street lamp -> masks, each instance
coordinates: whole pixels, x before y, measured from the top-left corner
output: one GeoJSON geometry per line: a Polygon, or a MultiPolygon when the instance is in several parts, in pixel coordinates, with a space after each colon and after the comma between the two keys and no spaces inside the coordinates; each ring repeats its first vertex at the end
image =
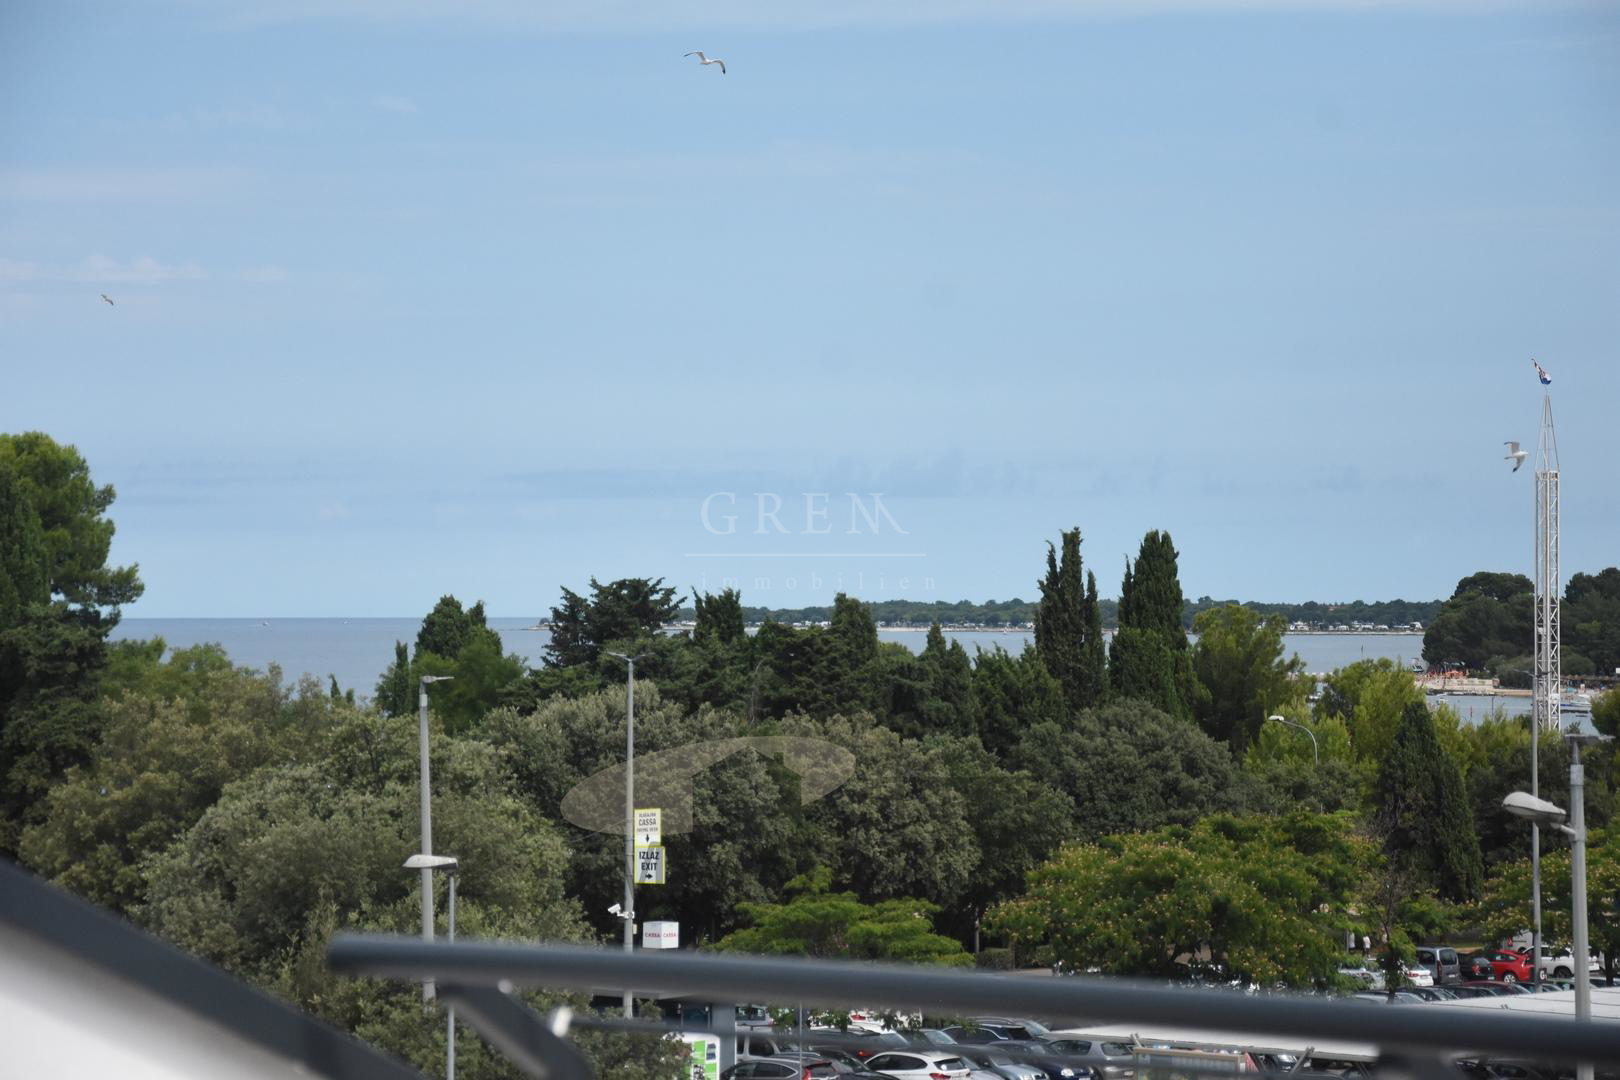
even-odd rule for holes
{"type": "MultiPolygon", "coordinates": [[[[624,950],[628,953],[633,951],[634,924],[634,724],[634,663],[650,654],[643,653],[632,656],[614,652],[605,654],[625,661],[628,665],[627,686],[627,725],[625,809],[626,818],[624,894],[623,909],[619,916],[624,921],[624,950]]],[[[623,1012],[625,1019],[633,1019],[632,992],[627,988],[623,996],[623,1012]]]]}
{"type": "MultiPolygon", "coordinates": [[[[407,869],[417,869],[429,876],[436,870],[445,872],[448,876],[448,941],[454,944],[456,917],[455,912],[456,886],[459,863],[456,857],[425,854],[416,854],[409,857],[403,865],[407,869]]],[[[455,1080],[455,1010],[453,1004],[448,1007],[447,1034],[447,1080],[455,1080]]]]}
{"type": "Polygon", "coordinates": [[[1310,737],[1313,748],[1313,760],[1316,766],[1320,765],[1318,744],[1316,735],[1310,728],[1302,724],[1287,719],[1280,715],[1272,715],[1265,718],[1269,721],[1283,724],[1301,730],[1310,737]]]}
{"type": "MultiPolygon", "coordinates": [[[[419,751],[421,846],[422,852],[431,852],[433,848],[432,840],[427,686],[432,683],[452,680],[452,676],[424,675],[420,677],[419,696],[419,751]]],[[[421,867],[422,935],[425,942],[432,943],[434,924],[432,878],[432,867],[421,867]]],[[[423,983],[423,1000],[428,1001],[434,998],[434,983],[430,978],[423,983]]]]}
{"type": "MultiPolygon", "coordinates": [[[[1563,832],[1571,838],[1571,848],[1573,966],[1575,970],[1575,1013],[1577,1021],[1590,1021],[1591,1013],[1585,853],[1586,834],[1584,818],[1584,769],[1580,757],[1581,747],[1607,741],[1608,736],[1573,733],[1565,736],[1572,752],[1569,777],[1571,813],[1534,795],[1516,791],[1505,797],[1502,804],[1504,809],[1537,825],[1546,825],[1563,832]],[[1570,824],[1564,824],[1566,816],[1571,818],[1570,824]]],[[[1576,1080],[1593,1080],[1593,1066],[1589,1063],[1578,1063],[1576,1080]]]]}

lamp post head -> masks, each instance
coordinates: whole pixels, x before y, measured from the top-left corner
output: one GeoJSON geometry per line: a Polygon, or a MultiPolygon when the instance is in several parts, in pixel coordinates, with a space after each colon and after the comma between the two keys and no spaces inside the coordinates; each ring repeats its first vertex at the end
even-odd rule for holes
{"type": "Polygon", "coordinates": [[[1513,815],[1530,820],[1538,824],[1554,826],[1562,826],[1568,813],[1561,807],[1521,791],[1515,791],[1506,796],[1502,802],[1502,808],[1513,815]]]}
{"type": "Polygon", "coordinates": [[[460,866],[457,857],[426,854],[413,854],[407,858],[403,865],[404,869],[417,870],[439,870],[455,874],[460,866]]]}
{"type": "Polygon", "coordinates": [[[455,677],[443,675],[424,675],[420,677],[420,681],[424,686],[428,684],[443,681],[453,681],[455,677]]]}
{"type": "Polygon", "coordinates": [[[632,656],[620,653],[608,651],[604,651],[604,654],[610,656],[626,661],[628,663],[633,663],[646,658],[652,654],[644,652],[632,656]]]}

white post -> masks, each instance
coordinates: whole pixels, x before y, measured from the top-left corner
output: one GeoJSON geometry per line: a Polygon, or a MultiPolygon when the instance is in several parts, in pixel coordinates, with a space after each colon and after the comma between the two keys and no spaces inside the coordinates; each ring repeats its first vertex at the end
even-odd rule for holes
{"type": "MultiPolygon", "coordinates": [[[[626,817],[624,903],[624,951],[632,953],[635,921],[634,896],[634,880],[635,868],[634,845],[634,657],[628,657],[626,769],[625,809],[626,817]]],[[[632,990],[626,988],[623,998],[623,1011],[625,1019],[631,1019],[633,1014],[632,990]]]]}
{"type": "MultiPolygon", "coordinates": [[[[447,1058],[447,1080],[455,1080],[455,1009],[452,1003],[448,1009],[447,1058]]],[[[456,909],[456,891],[457,871],[451,871],[449,875],[448,888],[448,939],[451,944],[455,942],[456,909]]]]}
{"type": "MultiPolygon", "coordinates": [[[[1577,1022],[1590,1022],[1591,1013],[1586,875],[1584,811],[1584,772],[1580,757],[1580,739],[1572,738],[1569,743],[1571,749],[1570,782],[1572,905],[1574,967],[1575,971],[1575,1014],[1577,1022]]],[[[1594,1068],[1591,1062],[1577,1063],[1576,1080],[1593,1080],[1594,1068]]]]}
{"type": "MultiPolygon", "coordinates": [[[[422,676],[419,685],[419,749],[421,853],[433,853],[430,792],[430,781],[427,676],[422,676]]],[[[431,944],[434,936],[433,870],[424,867],[421,871],[421,900],[422,934],[424,942],[431,944]]],[[[434,983],[430,978],[423,983],[423,1001],[433,1000],[435,994],[434,983]]]]}

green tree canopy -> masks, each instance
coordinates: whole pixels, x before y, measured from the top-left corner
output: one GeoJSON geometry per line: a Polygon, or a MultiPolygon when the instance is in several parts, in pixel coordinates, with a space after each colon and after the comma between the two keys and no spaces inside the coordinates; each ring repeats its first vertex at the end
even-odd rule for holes
{"type": "Polygon", "coordinates": [[[1608,567],[1597,574],[1577,573],[1567,582],[1561,613],[1562,639],[1565,650],[1583,655],[1589,659],[1597,673],[1611,674],[1620,668],[1620,568],[1608,567]]]}
{"type": "Polygon", "coordinates": [[[1483,885],[1482,859],[1473,817],[1457,765],[1440,743],[1428,707],[1419,701],[1406,707],[1387,756],[1383,760],[1377,778],[1375,827],[1382,839],[1386,856],[1410,869],[1415,880],[1425,883],[1447,899],[1462,901],[1478,898],[1483,885]]]}
{"type": "MultiPolygon", "coordinates": [[[[1588,829],[1586,874],[1589,942],[1604,958],[1606,978],[1620,974],[1620,827],[1603,829],[1588,829]]],[[[1491,875],[1475,914],[1482,922],[1491,940],[1506,940],[1531,926],[1531,864],[1527,858],[1502,865],[1491,875]]],[[[1570,848],[1551,832],[1544,832],[1541,868],[1543,897],[1543,930],[1547,943],[1567,945],[1572,941],[1570,848]]]]}
{"type": "Polygon", "coordinates": [[[1071,844],[1029,875],[1029,892],[998,907],[990,923],[1018,943],[1077,970],[1100,969],[1107,974],[1237,981],[1252,985],[1316,986],[1331,981],[1343,954],[1342,940],[1361,856],[1345,819],[1297,814],[1286,818],[1242,819],[1215,814],[1190,827],[1172,826],[1145,833],[1110,836],[1092,844],[1071,844]]]}
{"type": "Polygon", "coordinates": [[[1047,722],[1063,726],[1067,713],[1061,686],[1048,671],[1035,648],[1029,644],[1016,658],[997,645],[992,651],[978,650],[973,669],[973,691],[976,700],[980,740],[986,748],[999,757],[1007,755],[1023,736],[1026,729],[1036,724],[1047,722]]]}
{"type": "Polygon", "coordinates": [[[861,902],[853,892],[831,892],[832,871],[820,866],[786,884],[787,902],[745,904],[742,911],[756,925],[734,932],[715,944],[715,949],[769,955],[796,955],[826,958],[884,960],[970,967],[972,958],[957,941],[934,932],[932,918],[938,907],[922,900],[897,898],[870,905],[861,902]]]}
{"type": "Polygon", "coordinates": [[[1424,633],[1423,657],[1433,666],[1458,661],[1472,669],[1484,668],[1493,657],[1515,657],[1528,652],[1533,639],[1533,585],[1525,575],[1482,571],[1463,578],[1424,633]]]}
{"type": "Polygon", "coordinates": [[[1262,616],[1238,605],[1228,605],[1196,615],[1194,629],[1199,638],[1192,650],[1192,669],[1204,692],[1195,702],[1194,715],[1208,734],[1231,745],[1239,756],[1257,739],[1266,717],[1286,704],[1303,699],[1304,689],[1299,678],[1305,667],[1297,655],[1285,660],[1283,637],[1287,625],[1279,615],[1262,616]]]}
{"type": "Polygon", "coordinates": [[[431,653],[447,659],[456,659],[464,648],[477,640],[492,646],[495,654],[499,656],[503,648],[498,633],[488,627],[482,599],[465,610],[455,596],[446,593],[424,619],[418,633],[415,646],[418,657],[424,653],[431,653]]]}
{"type": "Polygon", "coordinates": [[[296,694],[279,684],[279,672],[268,675],[233,667],[216,645],[177,651],[165,664],[152,661],[143,673],[125,669],[122,676],[135,686],[107,704],[99,739],[87,763],[74,767],[48,793],[43,820],[27,829],[21,841],[21,858],[43,875],[101,905],[126,912],[139,905],[146,893],[142,865],[188,828],[219,799],[227,783],[246,777],[262,765],[299,761],[317,753],[338,706],[309,679],[296,694]]]}
{"type": "Polygon", "coordinates": [[[1034,615],[1035,647],[1047,670],[1059,681],[1069,710],[1076,711],[1099,704],[1105,694],[1106,669],[1098,664],[1104,653],[1093,575],[1089,592],[1082,564],[1080,528],[1061,531],[1061,558],[1056,547],[1048,542],[1046,575],[1038,584],[1042,596],[1034,615]]]}
{"type": "Polygon", "coordinates": [[[1078,715],[1071,730],[1048,722],[1031,726],[1009,758],[1012,767],[1025,770],[1068,796],[1075,808],[1075,833],[1090,839],[1107,834],[1150,829],[1169,823],[1190,824],[1208,813],[1241,809],[1244,783],[1230,751],[1197,728],[1139,701],[1123,701],[1078,715]]]}
{"type": "Polygon", "coordinates": [[[561,606],[551,608],[551,636],[546,648],[547,662],[555,667],[594,663],[603,646],[611,642],[633,641],[654,635],[675,618],[679,610],[674,588],[663,586],[663,579],[627,578],[603,584],[591,577],[589,599],[564,587],[561,606]]]}
{"type": "Polygon", "coordinates": [[[1190,719],[1199,688],[1193,676],[1183,618],[1184,602],[1177,569],[1178,555],[1168,533],[1155,530],[1145,535],[1134,565],[1127,563],[1119,604],[1119,625],[1109,651],[1109,688],[1115,696],[1143,700],[1180,719],[1190,719]]]}
{"type": "Polygon", "coordinates": [[[143,591],[135,566],[116,568],[107,565],[115,525],[105,514],[116,497],[112,485],[96,486],[91,479],[88,465],[75,447],[59,444],[43,433],[31,432],[17,435],[0,434],[0,471],[10,471],[39,519],[48,556],[50,591],[72,604],[112,608],[135,601],[143,591]]]}

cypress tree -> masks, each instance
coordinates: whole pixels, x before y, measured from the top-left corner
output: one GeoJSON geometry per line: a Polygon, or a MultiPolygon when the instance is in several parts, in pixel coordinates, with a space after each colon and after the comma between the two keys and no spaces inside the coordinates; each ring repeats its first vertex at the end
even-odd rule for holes
{"type": "Polygon", "coordinates": [[[1100,613],[1096,609],[1094,578],[1088,595],[1080,551],[1081,535],[1078,527],[1061,532],[1061,552],[1048,542],[1047,573],[1039,583],[1041,598],[1035,614],[1035,639],[1037,652],[1048,671],[1062,684],[1065,702],[1072,713],[1090,707],[1100,702],[1105,684],[1105,673],[1096,667],[1094,652],[1102,647],[1100,613]],[[1089,641],[1089,630],[1095,625],[1096,643],[1089,641]]]}
{"type": "Polygon", "coordinates": [[[1107,647],[1103,632],[1100,606],[1095,574],[1087,570],[1087,584],[1084,608],[1084,627],[1081,669],[1083,675],[1082,684],[1088,691],[1089,700],[1085,703],[1088,707],[1102,704],[1108,696],[1107,657],[1107,647]]]}
{"type": "Polygon", "coordinates": [[[1108,680],[1112,695],[1149,701],[1177,718],[1189,719],[1197,688],[1191,665],[1183,619],[1184,602],[1177,569],[1177,555],[1169,534],[1155,530],[1145,535],[1134,564],[1127,560],[1121,591],[1119,623],[1109,655],[1108,680]]]}
{"type": "Polygon", "coordinates": [[[1446,898],[1457,902],[1478,899],[1483,887],[1483,861],[1470,805],[1465,793],[1460,770],[1439,741],[1429,709],[1424,702],[1412,702],[1404,711],[1389,751],[1380,768],[1376,785],[1377,821],[1387,856],[1446,898]]]}

